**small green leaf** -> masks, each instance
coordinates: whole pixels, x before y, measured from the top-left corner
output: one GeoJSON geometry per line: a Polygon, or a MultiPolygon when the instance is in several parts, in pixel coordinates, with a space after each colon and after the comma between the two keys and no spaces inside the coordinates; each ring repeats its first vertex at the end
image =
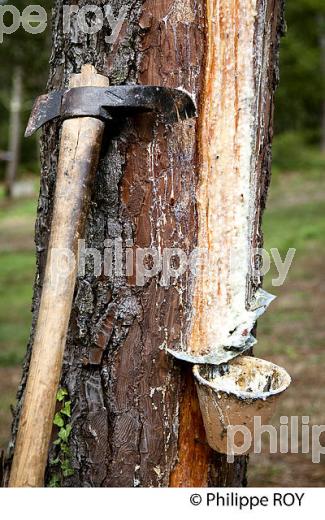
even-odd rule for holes
{"type": "Polygon", "coordinates": [[[49,487],[60,487],[60,479],[59,475],[55,474],[54,475],[53,474],[49,483],[49,487]]]}
{"type": "Polygon", "coordinates": [[[63,427],[64,425],[64,421],[62,417],[60,412],[57,412],[55,415],[53,423],[57,426],[59,427],[63,427]]]}
{"type": "Polygon", "coordinates": [[[67,416],[67,417],[71,417],[71,401],[66,401],[68,402],[65,402],[64,406],[61,410],[61,414],[63,414],[67,416]]]}
{"type": "Polygon", "coordinates": [[[61,440],[61,441],[66,442],[67,440],[67,436],[65,428],[61,428],[58,434],[58,435],[61,440]]]}
{"type": "Polygon", "coordinates": [[[71,470],[70,468],[68,469],[63,471],[63,475],[64,477],[68,477],[74,475],[75,472],[74,471],[71,467],[71,470]]]}
{"type": "Polygon", "coordinates": [[[63,427],[62,426],[58,434],[59,438],[64,442],[67,443],[68,439],[72,429],[72,427],[69,423],[65,428],[63,427]]]}
{"type": "Polygon", "coordinates": [[[68,455],[69,456],[71,452],[70,451],[69,446],[68,448],[67,444],[63,443],[61,445],[61,451],[64,455],[68,455]]]}
{"type": "Polygon", "coordinates": [[[57,401],[61,402],[62,401],[64,400],[64,397],[68,395],[68,391],[64,388],[60,388],[57,393],[57,401]]]}
{"type": "Polygon", "coordinates": [[[64,477],[72,476],[74,473],[74,471],[72,467],[71,466],[69,459],[66,459],[62,462],[61,467],[63,474],[64,477]]]}
{"type": "Polygon", "coordinates": [[[53,444],[57,446],[61,444],[61,442],[62,442],[60,438],[58,439],[56,439],[53,444]]]}
{"type": "Polygon", "coordinates": [[[55,459],[51,459],[50,461],[50,465],[56,465],[60,463],[60,459],[58,457],[55,459]]]}

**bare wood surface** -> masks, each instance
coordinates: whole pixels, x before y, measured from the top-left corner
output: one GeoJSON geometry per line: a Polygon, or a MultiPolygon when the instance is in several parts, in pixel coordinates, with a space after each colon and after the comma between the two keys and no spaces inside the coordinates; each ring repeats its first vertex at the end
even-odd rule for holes
{"type": "MultiPolygon", "coordinates": [[[[55,409],[56,395],[60,378],[67,333],[76,278],[76,262],[78,239],[83,238],[85,218],[90,194],[91,185],[98,163],[104,127],[104,123],[94,118],[79,118],[63,122],[53,216],[47,262],[31,362],[18,434],[9,487],[42,487],[48,456],[48,452],[55,409]]],[[[80,74],[72,76],[69,87],[86,86],[108,86],[108,79],[97,74],[93,66],[84,65],[80,74]]]]}
{"type": "Polygon", "coordinates": [[[187,353],[193,356],[204,356],[218,353],[225,345],[229,346],[232,333],[243,327],[243,343],[251,331],[248,314],[256,288],[261,285],[261,278],[252,281],[252,266],[254,262],[254,250],[261,235],[259,227],[264,199],[261,188],[267,180],[267,169],[263,170],[263,160],[270,160],[270,140],[272,136],[272,105],[274,86],[272,75],[274,66],[274,48],[279,17],[280,3],[266,0],[207,0],[207,31],[205,80],[201,100],[201,112],[198,139],[200,158],[200,178],[197,192],[198,208],[198,246],[205,256],[196,278],[193,301],[193,317],[186,344],[187,353]]]}

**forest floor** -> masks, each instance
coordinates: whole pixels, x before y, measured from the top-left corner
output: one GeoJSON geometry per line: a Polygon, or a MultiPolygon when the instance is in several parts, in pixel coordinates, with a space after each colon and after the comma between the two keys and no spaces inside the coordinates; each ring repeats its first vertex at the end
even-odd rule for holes
{"type": "MultiPolygon", "coordinates": [[[[272,287],[272,279],[277,277],[274,267],[265,278],[264,288],[278,297],[265,315],[258,322],[258,343],[255,348],[255,355],[271,361],[286,368],[292,378],[292,384],[281,400],[272,422],[279,433],[280,416],[292,417],[298,417],[299,431],[301,433],[301,417],[309,417],[309,425],[325,425],[325,247],[325,173],[310,172],[306,175],[295,173],[287,173],[275,176],[272,183],[263,226],[266,249],[278,248],[283,259],[289,247],[297,250],[285,283],[280,287],[272,287]]],[[[310,439],[310,453],[301,454],[301,435],[299,434],[299,453],[269,453],[269,437],[267,433],[263,435],[262,454],[253,454],[250,458],[248,481],[249,486],[325,486],[325,457],[321,457],[320,463],[312,463],[312,444],[310,439]]],[[[321,443],[325,446],[325,431],[321,436],[321,443]]]]}
{"type": "Polygon", "coordinates": [[[20,378],[21,366],[25,351],[31,322],[31,303],[32,291],[35,268],[34,239],[33,240],[36,208],[36,196],[32,199],[15,200],[9,203],[3,197],[0,192],[0,341],[0,448],[4,448],[8,440],[11,420],[10,406],[15,404],[15,395],[20,378]]]}
{"type": "MultiPolygon", "coordinates": [[[[287,278],[281,287],[272,287],[272,278],[276,278],[275,266],[265,278],[265,288],[278,297],[266,314],[258,321],[258,343],[255,349],[255,355],[272,361],[286,368],[294,379],[290,388],[284,395],[272,423],[279,430],[279,416],[298,416],[301,424],[301,416],[310,417],[310,425],[325,425],[325,319],[325,175],[312,171],[310,174],[288,173],[274,175],[263,226],[266,249],[278,248],[283,259],[289,247],[297,250],[287,278]]],[[[33,240],[36,201],[28,199],[16,201],[9,205],[0,198],[0,447],[5,448],[8,439],[11,419],[10,407],[15,401],[15,394],[20,376],[22,362],[29,332],[31,316],[30,312],[35,263],[33,240]]],[[[268,453],[268,435],[264,434],[262,454],[251,454],[248,476],[248,486],[323,486],[325,481],[325,458],[318,464],[312,464],[311,453],[301,454],[268,453]]]]}

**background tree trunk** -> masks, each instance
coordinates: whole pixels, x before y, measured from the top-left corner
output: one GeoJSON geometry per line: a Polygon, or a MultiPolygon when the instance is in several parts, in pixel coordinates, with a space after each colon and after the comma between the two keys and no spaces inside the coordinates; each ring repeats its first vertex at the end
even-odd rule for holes
{"type": "Polygon", "coordinates": [[[13,186],[16,179],[20,153],[21,131],[22,85],[22,70],[19,66],[14,69],[12,94],[10,106],[9,144],[10,159],[7,164],[5,178],[5,191],[6,197],[11,198],[12,196],[13,186]]]}
{"type": "MultiPolygon", "coordinates": [[[[246,484],[246,457],[239,457],[230,465],[207,446],[190,366],[174,361],[161,347],[179,342],[190,318],[191,302],[191,280],[186,274],[169,288],[160,287],[158,276],[151,278],[144,287],[137,287],[132,277],[117,275],[111,280],[103,275],[93,277],[90,261],[85,276],[78,278],[61,384],[68,389],[73,406],[71,444],[74,475],[64,481],[65,486],[238,486],[246,484]]],[[[133,240],[135,247],[178,247],[189,253],[195,246],[197,238],[196,193],[198,177],[197,131],[199,120],[190,120],[167,127],[146,114],[108,125],[100,165],[94,186],[86,237],[87,247],[97,248],[103,254],[105,239],[133,240]]],[[[207,22],[204,0],[117,0],[111,3],[116,17],[122,5],[126,7],[127,15],[115,44],[104,42],[111,29],[105,24],[103,31],[93,35],[79,34],[74,20],[69,34],[64,34],[62,27],[62,1],[56,1],[54,16],[53,52],[50,66],[49,89],[60,88],[84,62],[91,62],[100,73],[109,76],[111,85],[128,82],[183,87],[197,99],[199,108],[204,74],[207,22]]],[[[270,170],[273,95],[277,80],[278,39],[282,29],[282,0],[257,0],[256,46],[265,44],[263,78],[256,77],[264,88],[260,111],[258,161],[260,209],[264,205],[270,170]]],[[[42,174],[36,231],[37,269],[33,306],[34,325],[38,308],[50,226],[58,151],[59,123],[46,126],[42,141],[42,174]]],[[[14,440],[29,360],[29,352],[26,359],[13,432],[14,440]]],[[[260,242],[260,211],[256,217],[255,242],[260,242]]],[[[232,8],[240,9],[244,1],[232,0],[232,8]]],[[[101,7],[101,1],[91,3],[101,7]]],[[[78,2],[80,8],[88,2],[78,2]]]]}
{"type": "MultiPolygon", "coordinates": [[[[320,57],[321,61],[321,71],[323,83],[323,87],[325,84],[325,16],[319,16],[320,36],[320,47],[321,53],[320,57]]],[[[323,98],[321,110],[321,151],[325,154],[325,96],[323,93],[323,98]]],[[[324,88],[323,91],[324,93],[324,88]]]]}

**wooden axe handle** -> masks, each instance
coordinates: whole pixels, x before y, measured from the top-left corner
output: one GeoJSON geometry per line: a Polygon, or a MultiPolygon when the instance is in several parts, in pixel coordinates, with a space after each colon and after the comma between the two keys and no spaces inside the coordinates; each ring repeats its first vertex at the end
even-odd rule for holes
{"type": "MultiPolygon", "coordinates": [[[[77,270],[77,261],[78,239],[83,238],[86,217],[93,179],[97,169],[103,133],[105,124],[98,119],[87,117],[67,120],[63,123],[62,128],[53,215],[46,267],[39,311],[27,384],[25,391],[9,485],[11,487],[39,487],[44,485],[44,477],[47,461],[56,403],[56,396],[60,379],[67,333],[73,299],[77,270]],[[68,269],[69,275],[60,276],[56,268],[56,259],[60,259],[60,268],[68,269]],[[74,255],[75,265],[71,265],[64,251],[74,255]]],[[[98,75],[92,65],[84,65],[80,74],[71,76],[69,87],[88,86],[109,86],[108,78],[98,75]]]]}

